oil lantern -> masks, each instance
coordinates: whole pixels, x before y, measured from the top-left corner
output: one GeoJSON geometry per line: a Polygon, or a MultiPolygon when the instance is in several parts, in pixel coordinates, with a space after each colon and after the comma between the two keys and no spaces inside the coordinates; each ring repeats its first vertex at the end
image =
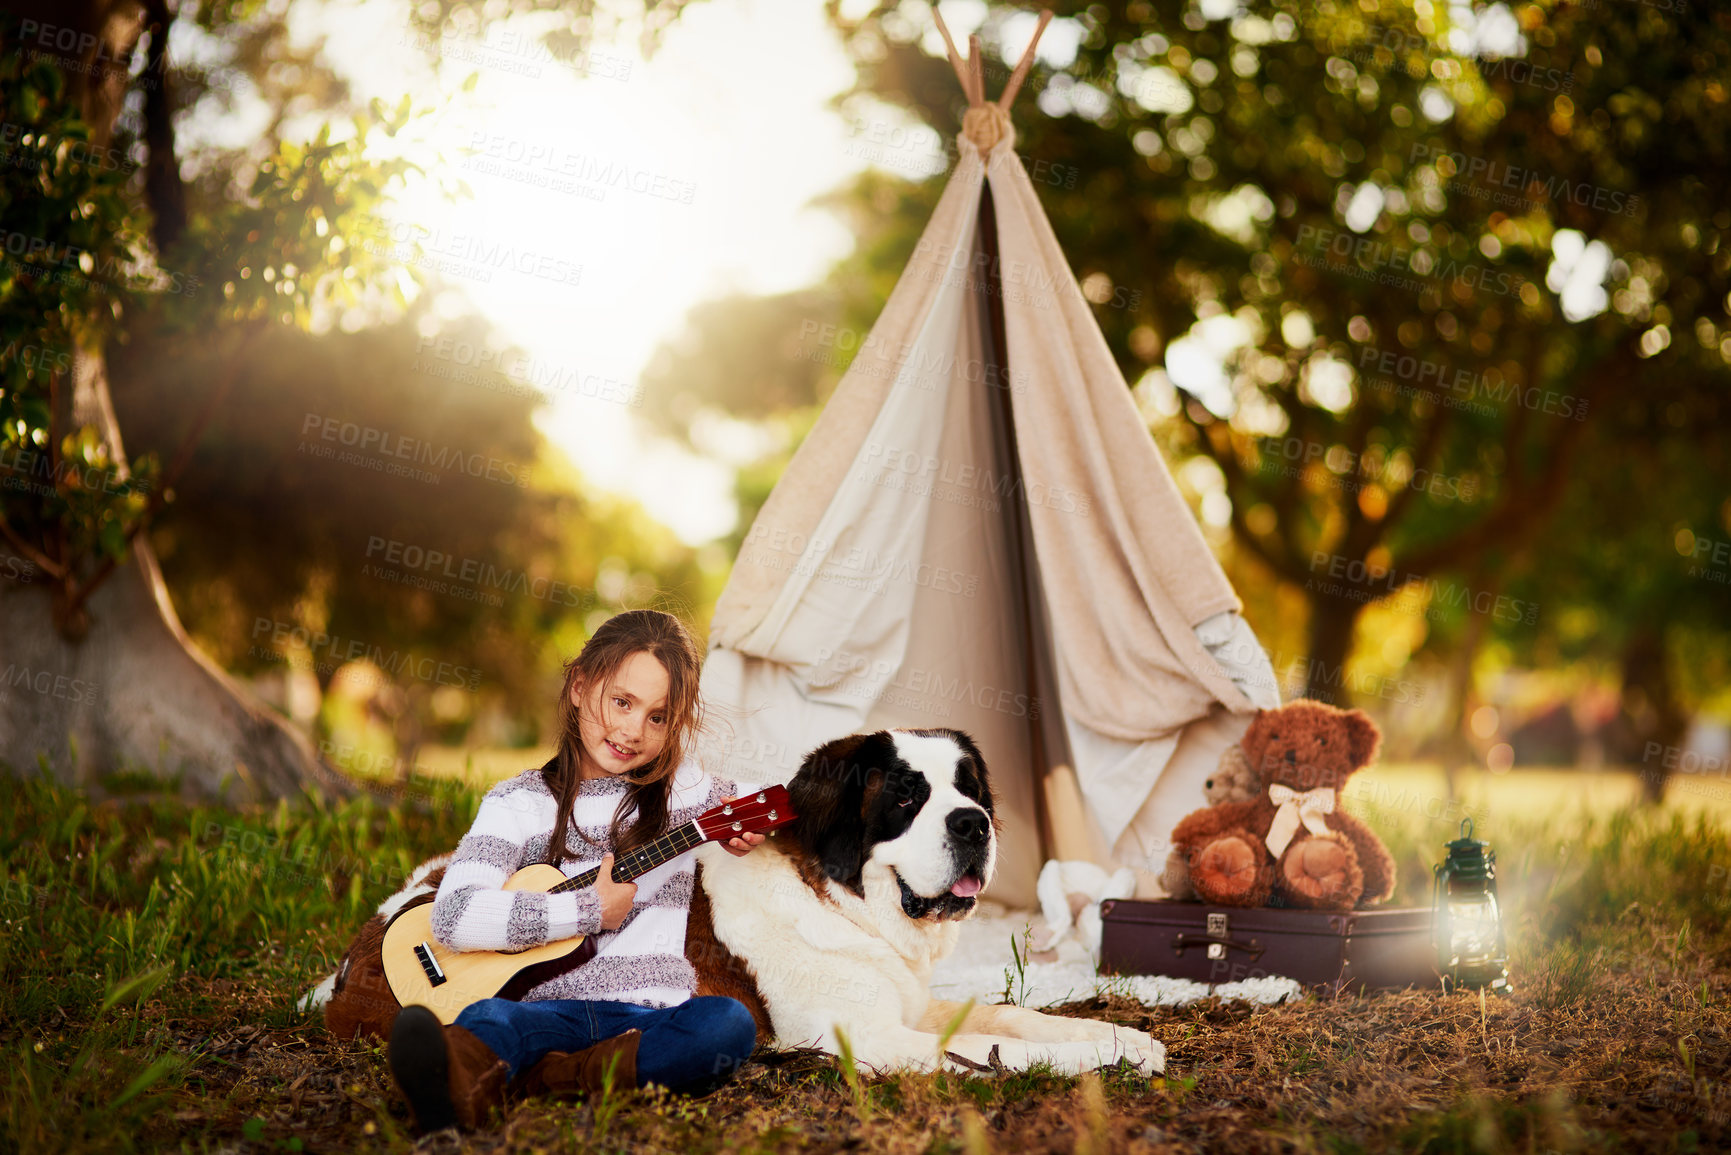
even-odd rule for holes
{"type": "Polygon", "coordinates": [[[1486,988],[1495,993],[1508,993],[1507,954],[1497,891],[1495,853],[1486,842],[1472,838],[1473,820],[1469,817],[1462,821],[1461,837],[1446,844],[1446,859],[1435,867],[1433,936],[1438,955],[1438,967],[1447,991],[1467,987],[1486,988]]]}

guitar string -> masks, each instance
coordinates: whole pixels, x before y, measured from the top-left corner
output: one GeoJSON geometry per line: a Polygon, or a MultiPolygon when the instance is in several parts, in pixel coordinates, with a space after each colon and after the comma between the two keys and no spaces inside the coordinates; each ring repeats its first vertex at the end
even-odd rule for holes
{"type": "MultiPolygon", "coordinates": [[[[648,847],[633,852],[615,863],[615,880],[621,874],[620,867],[626,867],[625,880],[638,876],[667,861],[704,840],[693,836],[689,825],[648,847]],[[647,864],[638,869],[639,864],[646,860],[647,864]]],[[[556,893],[583,888],[594,883],[599,878],[599,867],[594,867],[552,888],[548,893],[556,893]]]]}
{"type": "MultiPolygon", "coordinates": [[[[621,860],[616,860],[614,873],[616,882],[622,866],[627,866],[626,881],[653,869],[695,845],[708,840],[703,834],[698,819],[693,821],[647,847],[632,852],[621,860]],[[638,870],[638,862],[645,859],[654,859],[638,870]]],[[[548,893],[561,893],[592,885],[599,877],[599,867],[594,867],[549,889],[548,893]]],[[[735,817],[754,817],[745,813],[749,806],[736,813],[735,817]]]]}

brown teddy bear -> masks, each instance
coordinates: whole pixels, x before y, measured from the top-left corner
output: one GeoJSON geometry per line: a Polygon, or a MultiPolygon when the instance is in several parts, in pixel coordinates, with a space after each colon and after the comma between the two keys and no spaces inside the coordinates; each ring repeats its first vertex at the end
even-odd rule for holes
{"type": "MultiPolygon", "coordinates": [[[[1209,806],[1252,799],[1261,792],[1261,786],[1247,760],[1241,744],[1233,743],[1223,752],[1217,769],[1204,783],[1204,798],[1209,806]]],[[[1184,853],[1175,846],[1169,852],[1165,867],[1160,877],[1161,885],[1168,899],[1189,901],[1198,898],[1190,882],[1188,861],[1184,853]]]]}
{"type": "Polygon", "coordinates": [[[1359,821],[1335,808],[1338,795],[1350,775],[1373,760],[1381,742],[1376,725],[1360,709],[1344,710],[1315,701],[1299,700],[1275,710],[1260,711],[1240,742],[1248,764],[1263,786],[1254,798],[1195,811],[1178,824],[1171,838],[1188,862],[1192,887],[1203,901],[1219,905],[1262,906],[1276,896],[1289,906],[1317,909],[1350,909],[1359,904],[1382,901],[1392,893],[1395,865],[1380,839],[1359,821]]]}

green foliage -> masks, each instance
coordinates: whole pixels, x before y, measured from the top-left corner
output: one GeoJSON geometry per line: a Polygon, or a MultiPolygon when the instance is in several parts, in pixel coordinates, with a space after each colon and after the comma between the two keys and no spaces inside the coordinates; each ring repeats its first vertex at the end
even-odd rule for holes
{"type": "Polygon", "coordinates": [[[118,318],[123,301],[152,287],[140,222],[125,189],[127,172],[76,115],[64,76],[49,60],[16,49],[9,17],[0,18],[0,120],[9,135],[0,169],[0,220],[4,220],[4,251],[0,253],[0,462],[11,476],[0,494],[0,522],[21,536],[41,540],[50,526],[75,556],[117,557],[124,551],[126,527],[142,513],[155,473],[154,461],[118,462],[91,425],[67,428],[75,345],[99,341],[118,318]]]}
{"type": "Polygon", "coordinates": [[[1602,1143],[1606,1136],[1583,1135],[1565,1095],[1560,1092],[1543,1101],[1523,1103],[1488,1097],[1463,1097],[1447,1110],[1416,1118],[1401,1137],[1401,1149],[1425,1155],[1487,1155],[1514,1150],[1535,1149],[1557,1151],[1579,1150],[1587,1139],[1602,1143]]]}
{"type": "Polygon", "coordinates": [[[1005,987],[1002,1001],[1020,1006],[1026,1002],[1026,965],[1032,951],[1032,923],[1024,927],[1020,947],[1013,934],[1010,939],[1012,954],[1012,967],[1005,967],[1005,987]]]}
{"type": "Polygon", "coordinates": [[[366,792],[336,807],[313,795],[241,816],[219,807],[188,806],[167,795],[143,795],[124,803],[91,804],[82,793],[36,776],[17,780],[0,835],[0,878],[9,933],[0,936],[0,964],[9,980],[0,990],[0,1019],[22,1023],[56,1004],[77,1003],[107,1011],[145,1004],[175,975],[261,980],[296,995],[347,946],[345,936],[426,857],[457,844],[479,801],[468,787],[439,780],[416,781],[408,802],[387,805],[366,792]]]}
{"type": "Polygon", "coordinates": [[[1700,813],[1691,821],[1681,814],[1641,815],[1625,810],[1587,822],[1579,832],[1557,840],[1557,865],[1540,908],[1545,936],[1577,935],[1584,926],[1615,927],[1631,911],[1663,912],[1679,924],[1723,930],[1731,913],[1731,837],[1723,826],[1700,813]]]}
{"type": "Polygon", "coordinates": [[[335,142],[328,123],[308,146],[280,140],[244,189],[193,215],[173,252],[157,252],[145,235],[150,209],[129,182],[134,165],[104,127],[85,124],[66,78],[47,55],[20,51],[17,22],[9,16],[0,27],[0,118],[18,137],[0,171],[0,214],[7,222],[7,255],[0,269],[0,453],[15,476],[0,496],[0,522],[11,545],[56,583],[69,620],[168,496],[155,457],[124,461],[93,400],[73,405],[75,370],[94,371],[107,338],[142,308],[206,341],[242,323],[308,326],[319,311],[344,307],[382,282],[403,302],[401,273],[358,243],[352,232],[375,216],[388,185],[415,166],[401,159],[375,160],[366,154],[372,132],[395,135],[413,116],[407,103],[353,118],[352,133],[335,142]]]}
{"type": "Polygon", "coordinates": [[[837,1064],[851,1096],[858,1119],[862,1126],[869,1125],[871,1114],[870,1097],[865,1087],[856,1064],[851,1043],[845,1031],[838,1025],[833,1029],[839,1053],[837,1064]]]}
{"type": "Polygon", "coordinates": [[[615,1054],[609,1057],[602,1075],[602,1086],[593,1107],[593,1117],[596,1138],[604,1140],[613,1121],[623,1107],[629,1089],[619,1086],[616,1082],[621,1055],[615,1054]]]}
{"type": "Polygon", "coordinates": [[[392,185],[421,167],[401,158],[377,159],[371,146],[378,134],[391,138],[418,117],[406,97],[392,110],[375,100],[368,112],[355,115],[340,140],[333,140],[332,124],[324,123],[311,143],[277,140],[273,153],[258,163],[243,194],[209,204],[190,218],[186,234],[165,259],[183,261],[188,269],[170,273],[170,296],[158,298],[164,315],[182,326],[204,329],[258,319],[303,329],[329,320],[330,312],[359,304],[370,290],[383,290],[399,309],[407,306],[406,273],[389,256],[394,246],[376,243],[378,224],[392,185]],[[200,294],[207,284],[217,292],[200,294]]]}
{"type": "Polygon", "coordinates": [[[183,1052],[165,1028],[168,1005],[179,1015],[214,1007],[203,992],[211,979],[268,994],[274,1024],[303,1023],[292,1003],[335,965],[355,929],[421,860],[458,842],[479,804],[475,791],[447,782],[416,782],[411,803],[385,804],[367,794],[335,807],[316,795],[238,816],[226,809],[184,804],[172,795],[145,795],[126,803],[93,804],[82,792],[36,776],[17,779],[0,825],[0,947],[0,1048],[12,1059],[0,1080],[0,1131],[29,1152],[149,1147],[135,1138],[205,1056],[183,1052]]]}

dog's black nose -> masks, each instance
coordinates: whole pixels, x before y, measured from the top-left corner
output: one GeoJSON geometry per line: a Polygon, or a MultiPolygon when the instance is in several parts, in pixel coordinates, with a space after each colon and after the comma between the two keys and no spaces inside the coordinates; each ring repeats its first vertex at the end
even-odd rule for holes
{"type": "Polygon", "coordinates": [[[985,843],[990,825],[983,811],[970,808],[953,810],[946,818],[946,826],[959,840],[971,843],[985,843]]]}
{"type": "Polygon", "coordinates": [[[1296,751],[1288,749],[1285,753],[1284,757],[1286,762],[1290,764],[1295,764],[1297,760],[1296,755],[1296,751]]]}

